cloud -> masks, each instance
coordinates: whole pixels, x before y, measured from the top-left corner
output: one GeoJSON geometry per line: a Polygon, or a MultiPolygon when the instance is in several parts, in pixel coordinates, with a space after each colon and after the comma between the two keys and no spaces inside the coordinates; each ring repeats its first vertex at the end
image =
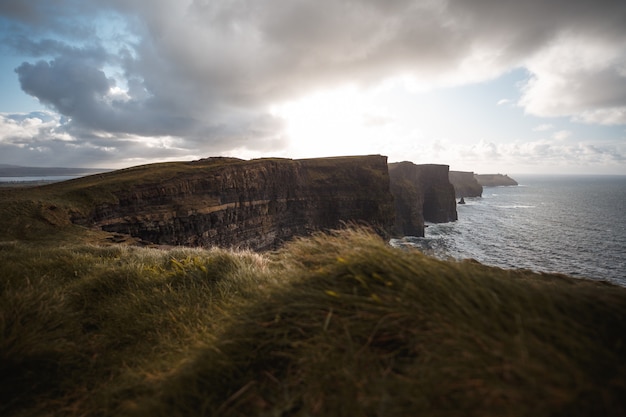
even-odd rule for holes
{"type": "Polygon", "coordinates": [[[613,144],[595,144],[591,142],[562,143],[556,143],[552,141],[536,141],[523,144],[508,146],[507,153],[519,163],[528,166],[536,166],[541,167],[541,172],[551,168],[553,164],[555,168],[566,167],[570,170],[574,167],[592,168],[596,171],[604,169],[609,169],[622,166],[626,160],[626,147],[613,144]]]}
{"type": "Polygon", "coordinates": [[[531,142],[501,143],[497,144],[483,141],[471,144],[449,146],[446,159],[453,169],[462,169],[486,172],[481,167],[486,165],[501,172],[532,172],[560,174],[565,173],[612,173],[619,172],[626,175],[624,168],[626,161],[626,146],[622,144],[596,143],[589,141],[571,142],[548,140],[529,141],[531,142]]]}
{"type": "Polygon", "coordinates": [[[609,168],[623,165],[626,160],[626,147],[617,145],[595,144],[587,142],[569,143],[555,143],[551,141],[536,141],[528,143],[503,146],[507,155],[518,163],[528,166],[540,166],[544,170],[552,165],[556,168],[563,167],[573,168],[577,166],[582,167],[609,168]]]}
{"type": "Polygon", "coordinates": [[[537,132],[548,131],[554,129],[554,126],[550,124],[542,124],[537,126],[532,130],[537,132]]]}
{"type": "Polygon", "coordinates": [[[48,166],[93,166],[116,168],[148,162],[158,162],[170,160],[182,160],[197,159],[210,154],[226,154],[230,147],[217,151],[212,144],[208,150],[203,142],[197,143],[178,137],[169,136],[149,137],[126,134],[114,134],[77,129],[69,120],[52,113],[47,113],[48,120],[42,120],[38,114],[18,115],[0,115],[0,153],[5,161],[28,161],[29,165],[48,166]]]}
{"type": "Polygon", "coordinates": [[[36,112],[27,114],[0,114],[0,151],[5,161],[30,161],[31,165],[48,166],[74,166],[84,162],[84,166],[92,165],[107,157],[105,144],[98,145],[89,140],[78,140],[66,130],[68,121],[56,113],[48,112],[36,112]]]}
{"type": "MultiPolygon", "coordinates": [[[[0,114],[0,153],[5,161],[28,161],[29,165],[46,166],[70,166],[116,168],[150,162],[197,159],[207,155],[226,154],[232,149],[232,144],[226,144],[221,147],[216,147],[215,143],[194,140],[177,136],[159,136],[149,137],[124,133],[112,133],[79,128],[70,119],[53,112],[34,112],[25,114],[0,114]]],[[[242,127],[242,132],[252,132],[257,140],[266,136],[267,132],[262,130],[265,122],[260,120],[255,126],[242,127]]],[[[271,137],[268,145],[257,141],[256,148],[276,146],[275,142],[284,139],[271,137]]],[[[230,138],[238,133],[234,132],[230,138]]]]}
{"type": "Polygon", "coordinates": [[[135,149],[127,144],[128,137],[177,138],[190,153],[219,152],[239,148],[273,151],[285,146],[284,124],[268,111],[273,104],[293,100],[322,88],[351,84],[367,88],[394,77],[405,77],[426,86],[454,85],[488,80],[515,68],[526,67],[530,74],[519,103],[527,113],[540,116],[567,116],[586,123],[626,124],[626,53],[624,49],[626,6],[613,0],[498,1],[476,0],[341,0],[337,1],[289,0],[255,1],[251,0],[177,1],[110,0],[79,2],[68,0],[34,0],[0,4],[0,18],[11,24],[11,34],[3,39],[5,46],[30,55],[36,60],[22,63],[16,70],[23,90],[66,118],[64,130],[75,137],[119,137],[120,148],[135,149]]]}
{"type": "Polygon", "coordinates": [[[461,170],[482,173],[498,173],[585,174],[617,174],[626,175],[626,143],[600,143],[591,140],[571,141],[556,141],[551,138],[525,142],[500,143],[484,140],[468,143],[449,140],[435,140],[412,150],[403,149],[389,155],[391,161],[411,160],[417,163],[439,163],[449,165],[451,170],[461,170]]]}
{"type": "Polygon", "coordinates": [[[477,143],[462,147],[461,150],[461,155],[465,158],[477,160],[500,160],[502,157],[502,150],[495,143],[482,140],[477,143]]]}
{"type": "Polygon", "coordinates": [[[585,110],[574,116],[574,120],[577,121],[592,124],[615,125],[621,125],[626,124],[626,106],[616,106],[618,107],[606,108],[601,108],[585,110]]]}
{"type": "Polygon", "coordinates": [[[552,136],[553,139],[560,141],[564,140],[568,138],[572,135],[572,132],[567,130],[562,130],[555,132],[552,136]]]}
{"type": "Polygon", "coordinates": [[[547,117],[570,116],[575,120],[587,123],[609,125],[626,124],[626,51],[623,47],[625,36],[602,36],[595,33],[585,34],[584,30],[580,33],[568,32],[558,37],[538,54],[528,60],[527,67],[533,74],[523,89],[523,95],[520,102],[527,112],[534,115],[547,117]]]}

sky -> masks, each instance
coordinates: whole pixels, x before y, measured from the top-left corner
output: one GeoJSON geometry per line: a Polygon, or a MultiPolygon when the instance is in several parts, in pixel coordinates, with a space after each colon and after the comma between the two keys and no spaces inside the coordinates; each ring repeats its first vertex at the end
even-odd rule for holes
{"type": "Polygon", "coordinates": [[[392,161],[448,164],[451,169],[484,173],[626,174],[626,2],[611,0],[331,0],[0,0],[0,164],[31,166],[120,168],[154,162],[191,160],[213,156],[301,158],[382,153],[392,161]]]}

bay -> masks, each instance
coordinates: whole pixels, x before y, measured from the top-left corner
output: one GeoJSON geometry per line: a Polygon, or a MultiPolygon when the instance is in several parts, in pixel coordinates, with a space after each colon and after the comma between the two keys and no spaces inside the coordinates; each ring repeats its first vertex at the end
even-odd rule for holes
{"type": "Polygon", "coordinates": [[[406,245],[416,247],[424,252],[441,258],[474,259],[484,264],[507,268],[524,268],[542,272],[552,272],[563,273],[571,276],[610,281],[626,287],[626,176],[550,176],[512,175],[520,185],[511,187],[484,187],[483,197],[465,198],[466,205],[457,205],[459,221],[442,224],[428,224],[424,238],[406,237],[392,241],[394,245],[406,245]]]}

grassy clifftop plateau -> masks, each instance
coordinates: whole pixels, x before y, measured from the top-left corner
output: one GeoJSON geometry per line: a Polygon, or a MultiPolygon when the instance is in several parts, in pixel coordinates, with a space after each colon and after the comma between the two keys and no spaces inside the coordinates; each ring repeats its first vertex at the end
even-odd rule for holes
{"type": "Polygon", "coordinates": [[[620,416],[626,414],[626,289],[602,283],[523,271],[506,271],[470,262],[442,262],[415,252],[391,248],[375,235],[359,229],[296,240],[277,252],[259,253],[176,248],[168,251],[127,246],[35,245],[10,240],[0,245],[0,415],[113,416],[397,416],[417,415],[524,416],[620,416]]]}
{"type": "Polygon", "coordinates": [[[45,242],[66,239],[72,240],[77,239],[84,240],[88,238],[98,242],[109,235],[92,231],[88,236],[85,229],[73,225],[71,221],[72,215],[85,216],[99,204],[116,202],[118,198],[116,194],[122,191],[148,184],[158,184],[183,176],[190,178],[207,174],[207,170],[216,169],[224,165],[239,164],[246,161],[230,158],[215,158],[194,163],[184,162],[161,163],[134,167],[80,178],[42,186],[17,189],[0,189],[0,236],[2,240],[12,239],[27,240],[33,242],[41,241],[45,242]]]}

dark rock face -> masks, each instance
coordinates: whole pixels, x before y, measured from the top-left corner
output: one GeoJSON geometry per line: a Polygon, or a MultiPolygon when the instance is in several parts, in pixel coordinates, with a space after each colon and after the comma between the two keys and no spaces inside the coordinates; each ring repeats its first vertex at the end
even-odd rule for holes
{"type": "Polygon", "coordinates": [[[507,175],[499,174],[484,174],[480,175],[475,173],[476,180],[483,186],[516,186],[519,184],[515,180],[511,178],[507,175]]]}
{"type": "Polygon", "coordinates": [[[326,158],[298,160],[282,159],[264,159],[248,161],[223,158],[213,158],[188,163],[207,166],[189,173],[142,183],[116,193],[116,203],[99,204],[87,219],[78,219],[80,223],[89,224],[111,232],[126,233],[153,243],[170,245],[242,247],[258,250],[272,249],[294,236],[309,234],[314,231],[341,227],[342,222],[352,221],[367,224],[382,232],[392,230],[394,214],[393,198],[390,192],[387,157],[376,155],[370,156],[326,158]]]}
{"type": "Polygon", "coordinates": [[[395,233],[403,235],[416,236],[424,236],[424,222],[428,221],[436,223],[448,222],[457,220],[455,193],[454,188],[449,180],[449,167],[445,165],[417,165],[410,162],[389,163],[390,188],[395,200],[395,233]]]}
{"type": "Polygon", "coordinates": [[[458,198],[463,197],[481,197],[483,189],[481,184],[477,181],[473,172],[453,171],[449,171],[449,179],[454,188],[456,197],[458,198]]]}
{"type": "Polygon", "coordinates": [[[387,157],[378,155],[295,160],[287,159],[262,159],[247,161],[231,158],[210,158],[197,161],[150,165],[123,170],[76,183],[72,195],[82,201],[93,201],[71,214],[74,223],[132,236],[157,244],[196,246],[242,247],[257,250],[273,249],[295,236],[304,236],[314,231],[340,228],[344,222],[367,224],[386,237],[392,234],[424,236],[424,221],[445,222],[457,220],[454,188],[449,181],[449,170],[447,165],[418,165],[408,162],[387,165],[387,157]]]}

